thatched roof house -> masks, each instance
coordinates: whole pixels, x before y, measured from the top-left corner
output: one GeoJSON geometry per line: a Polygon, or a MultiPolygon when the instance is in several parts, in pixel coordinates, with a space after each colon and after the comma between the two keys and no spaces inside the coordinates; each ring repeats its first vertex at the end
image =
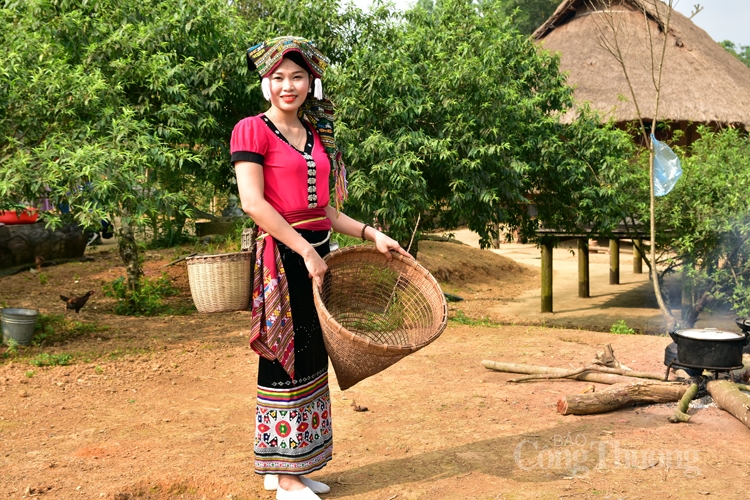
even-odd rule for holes
{"type": "MultiPolygon", "coordinates": [[[[649,38],[649,26],[658,60],[663,42],[667,5],[658,0],[564,0],[548,20],[534,32],[534,36],[543,47],[561,54],[561,69],[569,74],[569,83],[575,87],[575,97],[579,102],[590,101],[593,107],[619,122],[630,122],[637,119],[636,110],[621,66],[605,45],[613,41],[612,26],[616,26],[622,55],[643,116],[650,123],[653,114],[655,93],[652,77],[652,62],[649,38]]],[[[704,123],[716,126],[732,125],[750,129],[750,69],[729,53],[685,16],[673,10],[670,18],[663,74],[659,119],[672,121],[686,132],[686,142],[692,142],[693,127],[689,123],[704,123]]]]}

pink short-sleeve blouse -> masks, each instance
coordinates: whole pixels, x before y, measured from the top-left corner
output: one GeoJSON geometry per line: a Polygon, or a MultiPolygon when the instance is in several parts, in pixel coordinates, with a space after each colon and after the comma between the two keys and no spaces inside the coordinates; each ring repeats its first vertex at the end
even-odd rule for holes
{"type": "Polygon", "coordinates": [[[282,213],[327,206],[329,202],[329,189],[330,161],[317,133],[310,124],[301,120],[307,131],[307,139],[303,151],[294,148],[265,115],[261,114],[256,116],[245,118],[236,125],[231,136],[230,147],[232,164],[238,161],[248,161],[262,165],[264,177],[264,197],[278,212],[282,213]]]}

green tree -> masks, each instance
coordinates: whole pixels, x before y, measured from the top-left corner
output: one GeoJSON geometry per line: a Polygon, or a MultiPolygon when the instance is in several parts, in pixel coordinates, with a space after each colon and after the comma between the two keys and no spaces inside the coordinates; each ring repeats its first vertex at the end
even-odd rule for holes
{"type": "Polygon", "coordinates": [[[720,42],[720,45],[750,68],[750,46],[744,46],[737,44],[737,45],[732,42],[728,40],[720,42]]]}
{"type": "Polygon", "coordinates": [[[709,306],[729,306],[742,316],[750,315],[750,209],[747,203],[747,187],[750,183],[750,141],[747,136],[732,128],[716,132],[702,126],[699,130],[701,138],[692,145],[690,155],[682,155],[683,176],[672,194],[658,205],[657,222],[660,227],[670,229],[661,233],[659,243],[671,256],[664,271],[681,271],[683,284],[682,303],[682,327],[692,327],[702,311],[709,306]]]}
{"type": "Polygon", "coordinates": [[[190,200],[201,183],[227,188],[231,179],[227,145],[230,129],[244,114],[243,109],[258,107],[257,99],[248,92],[243,48],[236,45],[248,31],[247,23],[223,0],[140,2],[136,0],[95,0],[79,2],[64,0],[30,0],[26,2],[6,2],[0,13],[0,40],[3,46],[0,62],[0,209],[16,208],[22,202],[34,203],[47,197],[54,206],[67,206],[70,213],[46,212],[42,217],[51,226],[73,221],[86,228],[96,228],[102,220],[119,219],[120,254],[128,266],[128,283],[132,290],[138,287],[139,261],[134,229],[158,218],[178,226],[189,213],[190,200]]]}
{"type": "MultiPolygon", "coordinates": [[[[750,181],[750,139],[741,131],[731,128],[717,132],[705,127],[698,127],[699,138],[687,150],[675,147],[675,151],[681,159],[683,174],[673,191],[667,196],[659,198],[655,206],[656,247],[658,279],[661,283],[668,274],[680,273],[682,286],[681,295],[682,312],[679,327],[686,328],[693,327],[703,311],[714,308],[730,308],[742,316],[750,315],[750,212],[746,202],[746,191],[750,181]]],[[[628,219],[649,223],[648,150],[642,150],[633,156],[633,161],[623,165],[612,182],[621,195],[619,204],[628,219]]],[[[667,297],[667,302],[675,302],[678,297],[667,297]]]]}
{"type": "Polygon", "coordinates": [[[527,35],[531,34],[549,18],[560,4],[560,0],[506,0],[498,3],[496,12],[504,15],[513,17],[513,23],[520,32],[527,35]]]}
{"type": "Polygon", "coordinates": [[[607,169],[615,169],[629,147],[626,135],[601,125],[586,108],[578,119],[567,125],[559,119],[572,107],[572,92],[560,74],[557,58],[538,49],[528,37],[516,31],[508,20],[492,14],[500,3],[485,2],[479,7],[469,1],[447,0],[437,3],[432,12],[417,7],[402,18],[385,7],[372,12],[373,18],[361,35],[362,42],[345,63],[333,71],[332,86],[341,120],[338,133],[350,168],[350,196],[347,210],[367,221],[373,218],[403,242],[408,240],[419,217],[423,228],[454,228],[464,222],[481,236],[481,244],[489,245],[499,226],[521,230],[522,236],[533,239],[538,225],[573,230],[588,222],[606,231],[620,216],[613,208],[614,193],[604,177],[607,169]]]}

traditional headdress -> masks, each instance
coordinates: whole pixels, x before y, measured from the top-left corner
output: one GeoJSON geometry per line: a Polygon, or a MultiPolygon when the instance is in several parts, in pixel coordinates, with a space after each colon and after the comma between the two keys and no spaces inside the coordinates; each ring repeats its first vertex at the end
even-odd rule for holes
{"type": "Polygon", "coordinates": [[[262,80],[261,87],[265,98],[270,101],[270,83],[268,76],[278,67],[285,55],[295,52],[300,54],[314,78],[314,91],[312,96],[308,96],[299,110],[299,116],[305,118],[316,130],[330,159],[335,182],[335,200],[337,211],[348,196],[346,176],[346,172],[341,153],[336,145],[334,133],[334,113],[333,104],[324,96],[321,80],[329,63],[328,59],[317,49],[312,41],[298,37],[285,36],[271,39],[247,49],[247,63],[250,70],[257,70],[262,80]]]}

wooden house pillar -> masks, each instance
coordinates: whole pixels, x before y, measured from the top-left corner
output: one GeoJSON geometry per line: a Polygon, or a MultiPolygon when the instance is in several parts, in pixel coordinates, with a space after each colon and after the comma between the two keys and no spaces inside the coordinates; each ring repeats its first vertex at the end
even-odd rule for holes
{"type": "Polygon", "coordinates": [[[644,248],[643,247],[642,239],[635,239],[633,242],[633,274],[642,274],[642,267],[643,257],[640,249],[644,248]]]}
{"type": "Polygon", "coordinates": [[[620,284],[620,279],[619,246],[619,239],[615,238],[611,238],[609,241],[610,253],[610,284],[620,284]]]}
{"type": "Polygon", "coordinates": [[[553,267],[552,263],[553,251],[553,244],[545,241],[541,246],[541,279],[542,283],[541,290],[541,313],[553,312],[553,300],[552,285],[553,281],[552,277],[553,267]]]}
{"type": "Polygon", "coordinates": [[[578,238],[578,295],[582,298],[590,298],[589,259],[589,252],[588,237],[578,238]]]}

